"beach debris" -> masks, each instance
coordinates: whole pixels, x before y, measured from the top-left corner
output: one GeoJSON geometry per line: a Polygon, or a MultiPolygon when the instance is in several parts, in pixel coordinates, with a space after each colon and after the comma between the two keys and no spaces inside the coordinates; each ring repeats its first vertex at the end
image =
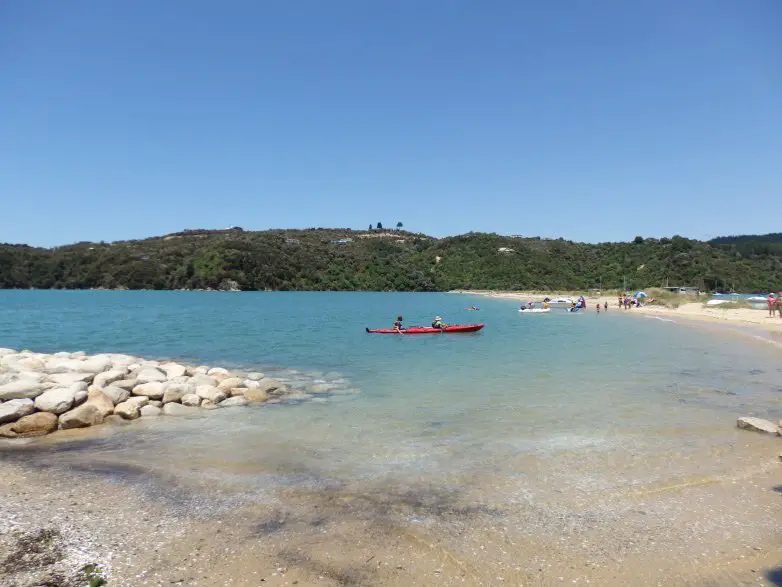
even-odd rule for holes
{"type": "Polygon", "coordinates": [[[779,435],[780,431],[779,427],[770,421],[765,419],[754,417],[740,417],[737,421],[737,427],[741,429],[746,430],[764,433],[779,435]]]}

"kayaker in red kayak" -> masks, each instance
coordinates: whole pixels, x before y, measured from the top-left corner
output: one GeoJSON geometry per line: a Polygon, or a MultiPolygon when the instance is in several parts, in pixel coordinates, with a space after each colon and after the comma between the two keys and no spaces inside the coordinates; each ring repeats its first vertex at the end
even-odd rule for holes
{"type": "Polygon", "coordinates": [[[437,328],[441,329],[447,327],[447,324],[443,323],[442,319],[440,316],[436,316],[433,322],[432,323],[432,328],[437,328]]]}
{"type": "Polygon", "coordinates": [[[394,321],[393,329],[397,331],[401,331],[406,329],[403,326],[403,318],[402,316],[398,316],[395,322],[394,321]]]}

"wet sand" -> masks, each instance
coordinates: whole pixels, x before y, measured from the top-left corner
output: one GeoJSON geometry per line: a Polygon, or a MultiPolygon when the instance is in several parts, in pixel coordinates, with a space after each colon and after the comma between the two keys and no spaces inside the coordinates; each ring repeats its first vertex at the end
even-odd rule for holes
{"type": "MultiPolygon", "coordinates": [[[[124,462],[105,449],[112,436],[80,435],[0,449],[3,474],[0,478],[0,518],[7,521],[2,531],[48,528],[59,529],[73,561],[102,563],[109,570],[109,585],[318,585],[322,586],[499,585],[772,585],[782,559],[779,506],[782,495],[782,466],[776,461],[779,439],[728,429],[735,441],[708,454],[685,457],[684,473],[662,482],[627,482],[642,468],[665,468],[673,456],[664,454],[640,462],[623,450],[591,456],[576,450],[561,453],[554,462],[526,455],[523,469],[540,481],[534,491],[521,493],[508,477],[466,474],[454,479],[405,478],[347,479],[318,478],[316,472],[296,471],[305,481],[261,493],[221,482],[220,475],[208,477],[182,475],[178,469],[205,466],[183,451],[171,450],[171,469],[144,465],[144,459],[130,456],[124,462]],[[720,462],[720,474],[704,474],[698,458],[720,462]],[[583,482],[598,467],[593,486],[583,482]]],[[[256,470],[235,471],[214,463],[217,473],[249,475],[265,469],[262,460],[256,470]]],[[[12,575],[0,576],[3,585],[26,585],[12,575]]],[[[119,434],[138,434],[127,428],[119,434]]]]}

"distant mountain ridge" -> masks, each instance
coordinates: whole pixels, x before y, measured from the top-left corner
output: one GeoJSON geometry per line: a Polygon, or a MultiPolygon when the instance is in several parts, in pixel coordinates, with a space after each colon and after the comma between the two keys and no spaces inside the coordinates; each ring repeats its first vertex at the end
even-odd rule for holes
{"type": "Polygon", "coordinates": [[[250,231],[235,227],[224,229],[195,229],[145,239],[103,243],[84,242],[50,249],[6,244],[0,245],[0,288],[215,289],[266,290],[441,291],[456,289],[534,290],[645,288],[666,285],[688,285],[710,290],[730,288],[755,292],[782,289],[782,234],[727,236],[703,242],[677,236],[657,239],[636,238],[632,242],[589,244],[556,239],[476,233],[440,238],[399,230],[318,229],[250,231]]]}

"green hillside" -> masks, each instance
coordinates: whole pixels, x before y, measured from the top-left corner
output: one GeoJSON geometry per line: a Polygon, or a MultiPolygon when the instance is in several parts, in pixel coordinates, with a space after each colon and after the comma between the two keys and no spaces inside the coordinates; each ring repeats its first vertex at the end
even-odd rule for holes
{"type": "Polygon", "coordinates": [[[665,285],[693,285],[709,290],[730,287],[743,291],[782,290],[782,259],[775,248],[746,248],[742,242],[699,242],[676,236],[670,239],[637,239],[629,243],[584,244],[561,240],[506,237],[493,234],[473,233],[440,239],[403,231],[354,231],[347,229],[309,229],[254,232],[238,230],[198,230],[141,240],[110,243],[82,243],[50,249],[0,244],[0,288],[225,289],[235,286],[243,290],[356,290],[441,291],[453,289],[525,289],[548,290],[602,288],[641,288],[665,285]]]}

